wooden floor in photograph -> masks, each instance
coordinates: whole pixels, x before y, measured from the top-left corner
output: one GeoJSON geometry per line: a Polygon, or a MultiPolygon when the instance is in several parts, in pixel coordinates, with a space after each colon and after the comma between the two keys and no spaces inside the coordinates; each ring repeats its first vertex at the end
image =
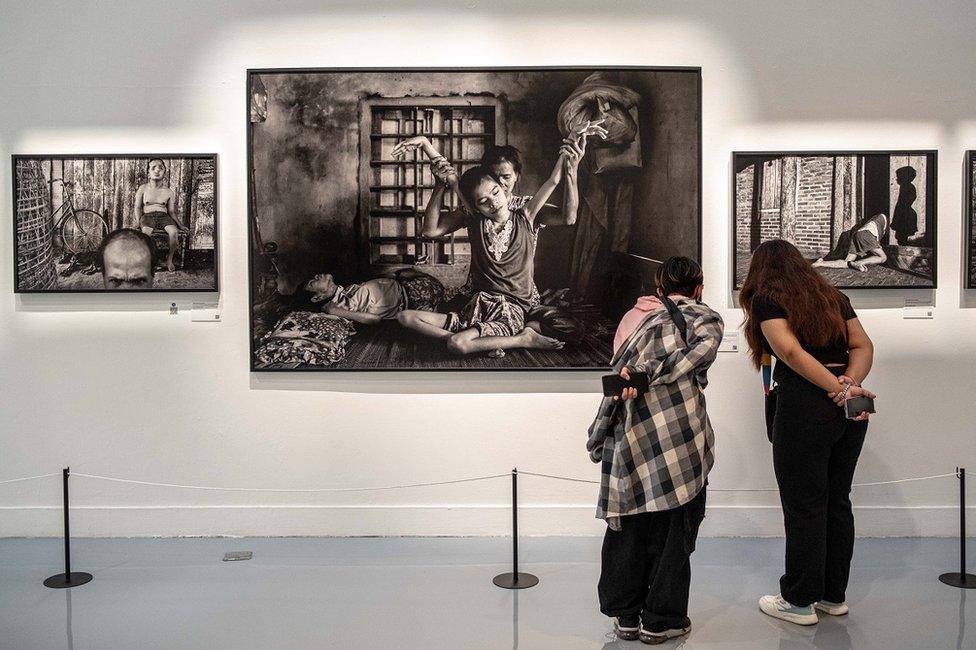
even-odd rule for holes
{"type": "MultiPolygon", "coordinates": [[[[869,266],[865,272],[850,269],[818,268],[823,276],[835,286],[848,288],[867,287],[916,287],[923,288],[932,286],[932,280],[897,269],[882,265],[869,266]]],[[[736,255],[737,261],[736,277],[740,286],[747,273],[751,255],[740,252],[736,255]]]]}

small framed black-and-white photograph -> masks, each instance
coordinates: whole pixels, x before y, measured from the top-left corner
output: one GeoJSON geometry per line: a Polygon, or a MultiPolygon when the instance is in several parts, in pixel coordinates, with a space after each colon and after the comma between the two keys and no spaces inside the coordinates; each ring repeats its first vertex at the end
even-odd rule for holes
{"type": "Polygon", "coordinates": [[[904,151],[792,152],[735,152],[732,160],[734,289],[739,289],[747,272],[752,253],[764,240],[783,239],[795,244],[833,285],[843,288],[935,288],[936,280],[937,154],[933,150],[904,151]]]}
{"type": "Polygon", "coordinates": [[[652,292],[654,269],[671,255],[701,258],[701,71],[697,68],[634,67],[568,68],[348,69],[249,70],[247,94],[251,316],[251,365],[254,370],[603,369],[610,363],[615,326],[640,295],[652,292]]]}
{"type": "Polygon", "coordinates": [[[966,229],[967,237],[966,254],[967,258],[966,273],[966,288],[971,289],[976,288],[976,151],[971,150],[966,153],[965,169],[966,203],[966,229]]]}
{"type": "Polygon", "coordinates": [[[218,270],[217,158],[215,154],[165,154],[74,155],[16,155],[12,156],[14,219],[15,293],[130,291],[218,291],[218,270]]]}

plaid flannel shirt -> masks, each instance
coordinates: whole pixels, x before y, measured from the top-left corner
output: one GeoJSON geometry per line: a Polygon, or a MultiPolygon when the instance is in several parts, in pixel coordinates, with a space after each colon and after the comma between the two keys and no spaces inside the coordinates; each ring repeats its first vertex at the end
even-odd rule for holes
{"type": "Polygon", "coordinates": [[[707,306],[686,297],[675,301],[684,316],[688,327],[686,348],[667,309],[661,308],[651,313],[618,350],[612,361],[613,371],[618,374],[624,366],[649,375],[650,390],[634,399],[622,403],[605,396],[589,432],[587,449],[593,462],[602,462],[602,476],[597,517],[605,519],[612,529],[619,530],[619,516],[673,509],[691,501],[703,487],[713,462],[714,435],[706,412],[703,391],[707,384],[706,371],[715,359],[724,329],[722,318],[707,306]]]}

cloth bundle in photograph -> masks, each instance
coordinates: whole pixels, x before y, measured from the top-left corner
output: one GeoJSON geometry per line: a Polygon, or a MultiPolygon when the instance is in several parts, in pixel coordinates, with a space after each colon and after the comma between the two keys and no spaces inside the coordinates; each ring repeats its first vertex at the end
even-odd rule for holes
{"type": "Polygon", "coordinates": [[[308,311],[295,311],[286,316],[264,337],[255,353],[256,362],[265,367],[302,365],[321,366],[329,366],[341,362],[346,356],[346,345],[356,330],[350,320],[331,315],[308,311]]]}

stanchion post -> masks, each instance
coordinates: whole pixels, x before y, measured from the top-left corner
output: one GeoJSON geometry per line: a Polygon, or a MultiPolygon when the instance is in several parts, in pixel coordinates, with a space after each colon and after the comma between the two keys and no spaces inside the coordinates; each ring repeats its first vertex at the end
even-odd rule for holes
{"type": "Polygon", "coordinates": [[[62,472],[63,486],[63,535],[64,557],[64,572],[51,576],[44,580],[43,585],[50,588],[69,588],[82,585],[92,580],[93,576],[89,573],[81,572],[71,573],[70,554],[69,504],[69,484],[70,468],[64,468],[62,472]]]}
{"type": "Polygon", "coordinates": [[[523,589],[532,587],[538,584],[539,580],[535,575],[527,573],[520,573],[518,569],[518,503],[517,499],[518,487],[518,468],[512,468],[512,509],[513,531],[513,572],[496,575],[492,582],[497,586],[508,589],[523,589]]]}
{"type": "Polygon", "coordinates": [[[940,581],[948,585],[960,588],[969,589],[976,589],[976,575],[966,573],[966,507],[965,478],[966,472],[965,468],[957,467],[956,471],[959,482],[960,500],[960,571],[956,573],[946,573],[939,576],[940,581]]]}

